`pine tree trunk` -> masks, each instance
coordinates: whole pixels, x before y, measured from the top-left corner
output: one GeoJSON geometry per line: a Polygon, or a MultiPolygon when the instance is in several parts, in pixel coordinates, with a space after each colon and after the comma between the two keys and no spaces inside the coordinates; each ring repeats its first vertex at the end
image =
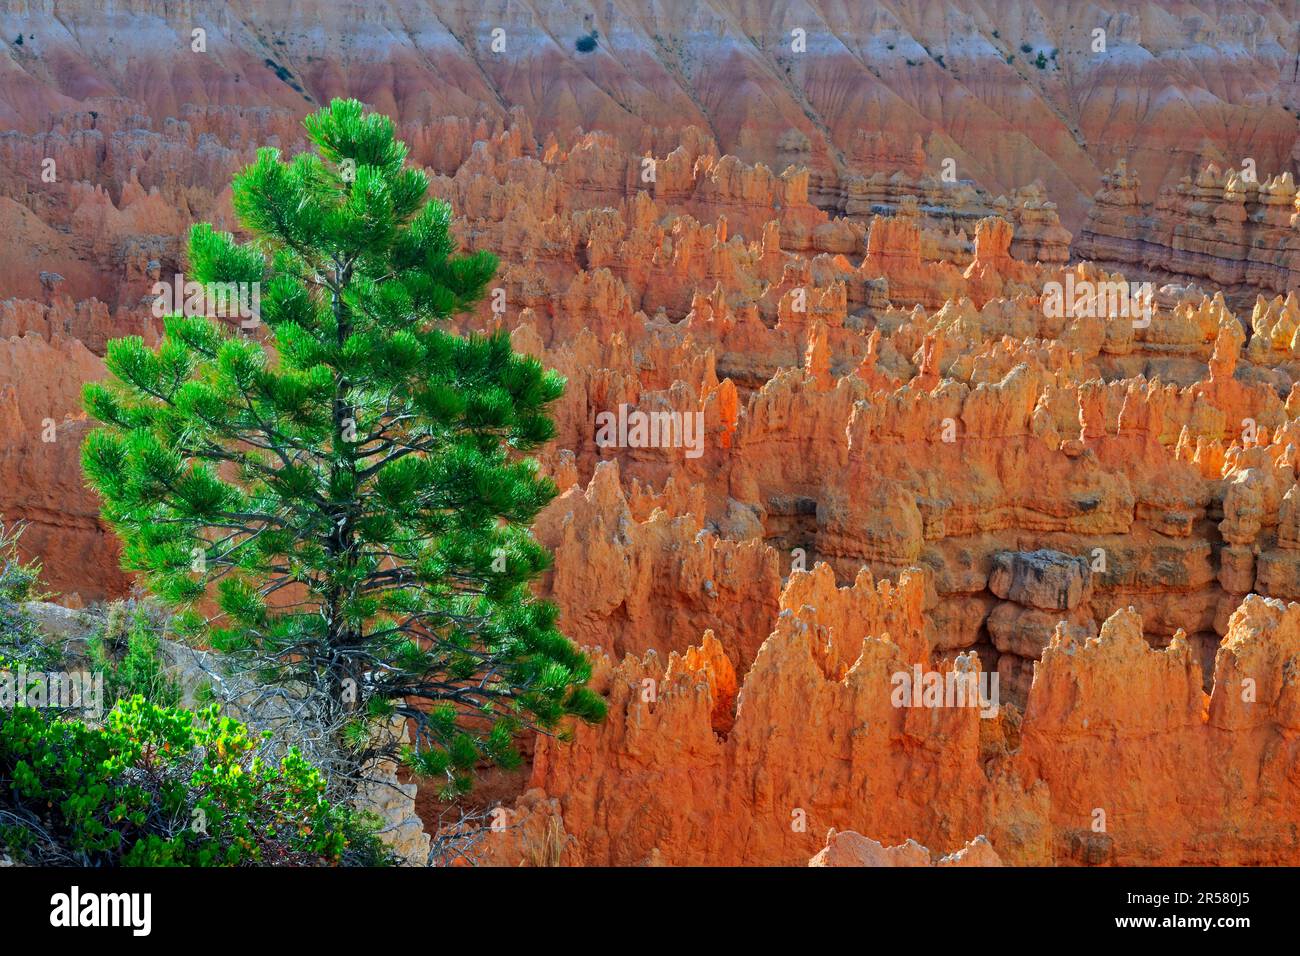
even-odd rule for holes
{"type": "MultiPolygon", "coordinates": [[[[330,727],[336,728],[336,743],[341,749],[347,744],[338,733],[349,712],[364,702],[361,667],[344,653],[358,645],[360,636],[344,619],[342,604],[347,596],[337,576],[332,576],[326,596],[327,651],[329,655],[328,672],[331,685],[328,689],[330,727]]],[[[344,436],[355,412],[349,399],[350,382],[341,376],[336,386],[332,410],[334,437],[331,459],[331,482],[332,488],[343,468],[357,473],[350,443],[344,436]]],[[[354,569],[357,560],[355,534],[352,525],[354,500],[339,502],[331,497],[331,530],[326,542],[331,568],[354,569]]],[[[342,290],[351,279],[351,266],[336,265],[332,287],[332,306],[336,324],[336,343],[341,350],[350,333],[342,298],[342,290]]]]}

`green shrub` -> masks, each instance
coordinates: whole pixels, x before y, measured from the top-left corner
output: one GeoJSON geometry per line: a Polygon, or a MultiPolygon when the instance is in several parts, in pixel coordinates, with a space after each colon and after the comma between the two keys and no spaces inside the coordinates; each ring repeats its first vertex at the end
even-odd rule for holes
{"type": "Polygon", "coordinates": [[[118,703],[99,729],[28,706],[0,712],[0,846],[24,863],[96,866],[381,865],[393,860],[375,834],[376,822],[352,809],[327,802],[323,775],[293,750],[276,767],[256,756],[257,741],[240,722],[219,716],[215,705],[197,713],[155,704],[136,696],[118,703]]]}
{"type": "Polygon", "coordinates": [[[104,622],[88,640],[88,652],[94,668],[104,674],[106,695],[109,704],[138,694],[150,702],[165,706],[175,706],[181,702],[181,691],[178,685],[165,674],[160,649],[160,624],[154,621],[145,607],[118,601],[110,605],[104,622]]]}
{"type": "Polygon", "coordinates": [[[6,667],[6,662],[22,662],[32,669],[45,669],[57,666],[59,655],[57,650],[45,644],[41,639],[36,621],[26,607],[27,602],[43,600],[46,596],[39,588],[40,563],[25,563],[18,553],[18,542],[22,532],[21,526],[9,529],[0,523],[0,668],[6,667]]]}
{"type": "Polygon", "coordinates": [[[597,46],[597,32],[593,30],[590,34],[579,37],[575,42],[575,48],[580,52],[587,53],[594,51],[597,46]]]}

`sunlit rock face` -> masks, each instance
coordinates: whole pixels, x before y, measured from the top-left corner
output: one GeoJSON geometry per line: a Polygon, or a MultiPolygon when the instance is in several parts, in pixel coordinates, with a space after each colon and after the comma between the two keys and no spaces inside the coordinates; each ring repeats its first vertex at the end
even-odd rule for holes
{"type": "MultiPolygon", "coordinates": [[[[1273,176],[1259,170],[1249,156],[1239,169],[1210,163],[1194,176],[1184,176],[1177,184],[1163,187],[1154,203],[1142,202],[1139,178],[1122,163],[1107,174],[1073,248],[1075,255],[1115,267],[1128,264],[1130,272],[1182,285],[1194,285],[1223,290],[1231,302],[1246,308],[1259,297],[1270,299],[1287,296],[1300,283],[1300,212],[1294,175],[1289,167],[1273,176]]],[[[1280,337],[1273,328],[1259,345],[1280,337]]],[[[1290,337],[1276,345],[1290,347],[1290,337]]]]}
{"type": "Polygon", "coordinates": [[[564,629],[593,654],[608,721],[528,743],[530,766],[485,788],[512,823],[476,848],[487,863],[900,865],[1300,863],[1297,756],[1300,601],[1300,323],[1296,231],[1295,16],[1231,2],[1181,19],[1147,4],[1058,5],[949,3],[938,17],[923,2],[759,12],[762,5],[531,5],[493,13],[456,4],[144,3],[112,14],[83,3],[18,6],[4,15],[8,69],[0,83],[0,416],[0,514],[29,524],[23,543],[70,605],[124,593],[130,586],[78,470],[81,383],[102,376],[105,341],[127,333],[157,339],[157,290],[184,274],[183,235],[196,220],[233,228],[229,178],[263,146],[302,149],[301,115],[336,95],[354,95],[394,117],[466,247],[496,251],[503,268],[465,330],[497,328],[569,380],[542,463],[561,489],[533,529],[556,558],[538,590],[558,602],[564,629]]]}

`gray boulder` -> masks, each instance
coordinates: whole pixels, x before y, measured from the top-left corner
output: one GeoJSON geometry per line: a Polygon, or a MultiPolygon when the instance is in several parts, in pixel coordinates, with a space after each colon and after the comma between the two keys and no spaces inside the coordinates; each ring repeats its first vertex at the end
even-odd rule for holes
{"type": "Polygon", "coordinates": [[[1091,596],[1092,576],[1090,567],[1086,559],[1052,550],[1043,549],[1031,552],[1000,552],[994,555],[989,587],[998,596],[1022,605],[1049,610],[1072,610],[1091,596]]]}

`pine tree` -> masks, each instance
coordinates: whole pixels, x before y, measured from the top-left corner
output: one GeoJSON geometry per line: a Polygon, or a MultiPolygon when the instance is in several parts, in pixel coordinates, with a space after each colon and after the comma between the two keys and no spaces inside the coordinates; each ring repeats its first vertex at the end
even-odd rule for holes
{"type": "Polygon", "coordinates": [[[377,756],[375,726],[408,717],[417,732],[402,757],[415,772],[441,779],[448,793],[465,792],[480,761],[517,764],[516,735],[527,727],[562,731],[568,715],[598,721],[604,701],[586,687],[590,663],[556,627],[557,611],[528,588],[551,559],[527,529],[556,489],[526,454],[554,436],[547,406],[563,393],[564,380],[532,358],[515,354],[505,333],[459,336],[446,320],[479,300],[497,265],[490,253],[456,254],[448,203],[426,200],[427,176],[405,165],[406,150],[386,116],[366,113],[356,100],[339,100],[303,121],[314,149],[285,162],[267,147],[233,181],[233,205],[247,242],[199,223],[188,237],[189,276],[211,290],[225,283],[260,283],[260,324],[253,335],[204,315],[171,315],[156,349],[135,336],[112,341],[107,348],[108,380],[85,387],[84,406],[101,424],[83,444],[83,470],[103,501],[103,515],[123,541],[123,565],[177,611],[180,626],[275,684],[305,684],[316,692],[353,768],[377,756]]]}

